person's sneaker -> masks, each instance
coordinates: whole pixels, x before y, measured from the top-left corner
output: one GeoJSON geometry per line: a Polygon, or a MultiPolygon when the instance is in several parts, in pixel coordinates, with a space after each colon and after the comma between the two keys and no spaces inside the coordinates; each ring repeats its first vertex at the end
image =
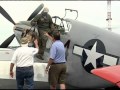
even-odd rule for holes
{"type": "Polygon", "coordinates": [[[38,54],[35,56],[39,59],[44,60],[43,56],[39,54],[38,54]]]}

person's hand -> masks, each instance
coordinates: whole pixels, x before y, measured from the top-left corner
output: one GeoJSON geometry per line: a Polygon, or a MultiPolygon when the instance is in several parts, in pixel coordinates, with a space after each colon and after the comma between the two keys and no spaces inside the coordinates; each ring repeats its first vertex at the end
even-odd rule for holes
{"type": "Polygon", "coordinates": [[[48,38],[49,36],[50,35],[46,32],[44,32],[44,36],[45,34],[48,38]]]}
{"type": "Polygon", "coordinates": [[[45,71],[47,75],[49,70],[47,68],[45,71]]]}
{"type": "Polygon", "coordinates": [[[45,70],[46,74],[48,74],[49,68],[47,66],[45,70]]]}
{"type": "Polygon", "coordinates": [[[44,35],[51,39],[52,40],[53,40],[52,36],[51,36],[46,32],[44,32],[44,35]]]}
{"type": "Polygon", "coordinates": [[[10,75],[13,79],[14,74],[13,71],[10,71],[10,75]]]}

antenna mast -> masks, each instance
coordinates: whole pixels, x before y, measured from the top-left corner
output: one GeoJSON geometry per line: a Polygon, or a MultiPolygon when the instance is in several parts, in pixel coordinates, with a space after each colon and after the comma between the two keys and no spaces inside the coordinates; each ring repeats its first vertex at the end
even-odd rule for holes
{"type": "Polygon", "coordinates": [[[111,24],[111,19],[112,21],[111,14],[111,0],[107,0],[107,17],[106,21],[108,21],[108,27],[107,25],[108,29],[108,30],[112,31],[111,24]]]}

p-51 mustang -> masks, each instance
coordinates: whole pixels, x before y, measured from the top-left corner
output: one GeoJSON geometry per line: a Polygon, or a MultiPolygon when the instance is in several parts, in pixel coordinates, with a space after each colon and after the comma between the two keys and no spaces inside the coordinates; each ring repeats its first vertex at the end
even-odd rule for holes
{"type": "MultiPolygon", "coordinates": [[[[77,20],[61,18],[57,16],[53,16],[53,19],[55,19],[55,22],[54,22],[58,29],[61,33],[61,39],[63,42],[65,46],[66,51],[67,69],[67,77],[66,84],[83,89],[103,88],[105,88],[114,86],[116,85],[110,82],[91,73],[91,70],[99,68],[112,66],[117,65],[120,63],[120,46],[119,48],[120,42],[120,35],[114,33],[85,23],[77,21],[77,20]],[[61,22],[62,23],[58,24],[57,23],[58,18],[61,22]]],[[[0,77],[2,79],[11,79],[9,76],[9,62],[15,49],[16,48],[9,48],[9,45],[15,37],[20,44],[21,33],[22,35],[23,30],[27,29],[35,30],[37,33],[37,29],[36,27],[32,28],[30,22],[42,9],[43,11],[44,6],[42,3],[31,15],[27,20],[28,21],[22,21],[18,23],[15,23],[5,10],[0,5],[0,13],[8,20],[12,23],[14,24],[14,34],[12,35],[3,42],[0,46],[0,51],[1,55],[0,59],[1,69],[4,72],[1,72],[0,77]]],[[[50,40],[48,40],[45,52],[45,60],[40,60],[35,57],[34,72],[35,70],[35,81],[40,81],[47,82],[47,76],[44,72],[45,67],[47,63],[47,59],[49,58],[49,49],[51,45],[51,44],[50,40]]],[[[76,10],[67,9],[65,10],[76,11],[78,15],[78,13],[76,10]]]]}

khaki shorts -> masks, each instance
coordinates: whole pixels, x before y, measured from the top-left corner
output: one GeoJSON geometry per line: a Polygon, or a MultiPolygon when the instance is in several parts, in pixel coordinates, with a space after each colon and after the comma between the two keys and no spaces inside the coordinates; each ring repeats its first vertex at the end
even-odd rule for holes
{"type": "Polygon", "coordinates": [[[50,84],[50,85],[63,84],[65,83],[66,73],[66,64],[65,63],[63,64],[53,64],[50,66],[49,73],[48,80],[50,84]]]}

